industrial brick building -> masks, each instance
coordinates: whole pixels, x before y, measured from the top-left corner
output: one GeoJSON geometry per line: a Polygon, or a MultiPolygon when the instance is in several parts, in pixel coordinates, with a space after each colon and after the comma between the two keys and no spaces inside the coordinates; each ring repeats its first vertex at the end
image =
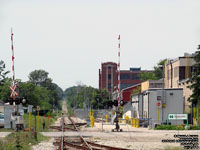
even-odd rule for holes
{"type": "MultiPolygon", "coordinates": [[[[118,77],[117,64],[113,62],[106,62],[101,64],[101,69],[99,69],[99,89],[105,89],[108,91],[112,93],[115,89],[113,88],[117,87],[117,81],[118,77]]],[[[121,90],[128,87],[141,83],[141,81],[138,76],[141,72],[152,72],[148,70],[141,70],[141,68],[130,68],[130,70],[121,70],[120,73],[120,88],[121,90]]]]}

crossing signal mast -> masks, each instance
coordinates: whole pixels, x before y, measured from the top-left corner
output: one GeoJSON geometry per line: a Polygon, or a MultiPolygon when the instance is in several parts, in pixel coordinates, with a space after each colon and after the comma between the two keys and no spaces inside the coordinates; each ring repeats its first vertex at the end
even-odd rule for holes
{"type": "Polygon", "coordinates": [[[120,113],[120,106],[124,103],[122,103],[123,101],[121,100],[120,91],[120,34],[118,37],[119,44],[118,42],[118,62],[117,66],[118,74],[118,80],[117,95],[117,99],[115,99],[113,103],[115,111],[115,115],[113,119],[116,124],[114,125],[116,125],[115,129],[112,129],[113,133],[115,131],[119,132],[117,131],[122,131],[122,129],[120,129],[118,117],[120,113]]]}
{"type": "Polygon", "coordinates": [[[9,87],[11,91],[11,95],[10,96],[11,100],[9,101],[12,101],[13,98],[13,102],[12,102],[10,102],[14,104],[14,108],[15,110],[13,111],[16,111],[15,97],[18,96],[18,93],[16,92],[17,84],[15,84],[15,75],[14,62],[15,56],[14,58],[14,53],[13,38],[13,32],[11,27],[11,43],[12,57],[12,70],[13,74],[12,81],[13,79],[12,86],[9,87]]]}
{"type": "Polygon", "coordinates": [[[13,35],[14,35],[12,31],[12,27],[11,30],[11,42],[12,58],[12,69],[13,75],[12,79],[13,81],[11,86],[9,86],[9,87],[11,91],[10,99],[8,99],[8,103],[9,101],[10,105],[13,105],[14,111],[11,115],[11,118],[14,122],[15,120],[16,128],[17,131],[24,128],[24,123],[23,116],[21,116],[18,110],[19,109],[18,106],[20,103],[24,104],[26,103],[26,99],[22,98],[19,98],[18,95],[19,95],[16,90],[18,87],[17,88],[17,83],[15,83],[15,76],[14,61],[15,57],[14,56],[14,52],[13,39],[13,35]]]}

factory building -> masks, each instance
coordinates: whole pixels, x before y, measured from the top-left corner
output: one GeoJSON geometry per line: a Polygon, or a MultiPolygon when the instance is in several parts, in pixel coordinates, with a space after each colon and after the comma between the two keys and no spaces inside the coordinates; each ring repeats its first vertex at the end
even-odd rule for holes
{"type": "MultiPolygon", "coordinates": [[[[99,69],[99,89],[105,89],[110,92],[112,93],[115,91],[115,87],[117,87],[118,81],[117,82],[118,78],[117,64],[113,62],[106,62],[101,64],[101,69],[99,69]]],[[[141,72],[152,72],[149,70],[141,70],[141,68],[130,68],[130,70],[121,70],[120,73],[120,88],[121,90],[134,85],[141,83],[141,81],[138,76],[141,72]]]]}

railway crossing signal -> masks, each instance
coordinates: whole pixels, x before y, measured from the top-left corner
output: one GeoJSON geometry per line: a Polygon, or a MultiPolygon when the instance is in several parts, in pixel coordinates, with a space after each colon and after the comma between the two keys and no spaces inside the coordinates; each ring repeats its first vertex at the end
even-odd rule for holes
{"type": "Polygon", "coordinates": [[[16,91],[17,85],[15,83],[13,87],[11,86],[9,86],[9,87],[11,91],[10,99],[11,98],[15,99],[15,96],[18,96],[18,93],[16,91]]]}
{"type": "Polygon", "coordinates": [[[123,106],[124,105],[124,101],[122,100],[121,99],[118,103],[118,100],[111,101],[111,100],[107,102],[107,106],[109,107],[113,107],[113,105],[117,107],[118,105],[123,106]]]}
{"type": "Polygon", "coordinates": [[[21,104],[19,103],[26,104],[27,100],[23,97],[23,98],[16,97],[15,99],[11,98],[8,99],[9,104],[12,105],[13,105],[13,103],[14,101],[16,105],[17,105],[21,104]]]}

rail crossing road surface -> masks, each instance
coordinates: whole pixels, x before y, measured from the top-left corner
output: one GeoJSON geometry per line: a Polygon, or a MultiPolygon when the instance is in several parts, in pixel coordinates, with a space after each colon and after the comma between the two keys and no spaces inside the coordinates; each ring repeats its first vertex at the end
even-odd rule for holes
{"type": "MultiPolygon", "coordinates": [[[[160,130],[149,130],[146,128],[134,128],[130,126],[122,126],[123,130],[123,132],[111,132],[111,130],[114,126],[109,125],[105,125],[103,133],[101,130],[101,124],[97,122],[94,128],[87,128],[82,130],[87,130],[85,131],[81,131],[81,133],[83,137],[92,141],[95,141],[96,143],[105,145],[118,147],[132,149],[140,149],[144,150],[153,149],[166,149],[170,147],[180,147],[180,143],[162,143],[162,140],[167,139],[175,139],[173,135],[198,135],[199,138],[200,136],[200,131],[196,130],[190,131],[180,131],[172,130],[168,131],[160,130]]],[[[42,132],[43,135],[53,137],[57,137],[61,136],[61,132],[42,132]]],[[[78,137],[78,133],[71,131],[67,131],[69,132],[64,132],[64,135],[68,137],[78,137]]]]}

